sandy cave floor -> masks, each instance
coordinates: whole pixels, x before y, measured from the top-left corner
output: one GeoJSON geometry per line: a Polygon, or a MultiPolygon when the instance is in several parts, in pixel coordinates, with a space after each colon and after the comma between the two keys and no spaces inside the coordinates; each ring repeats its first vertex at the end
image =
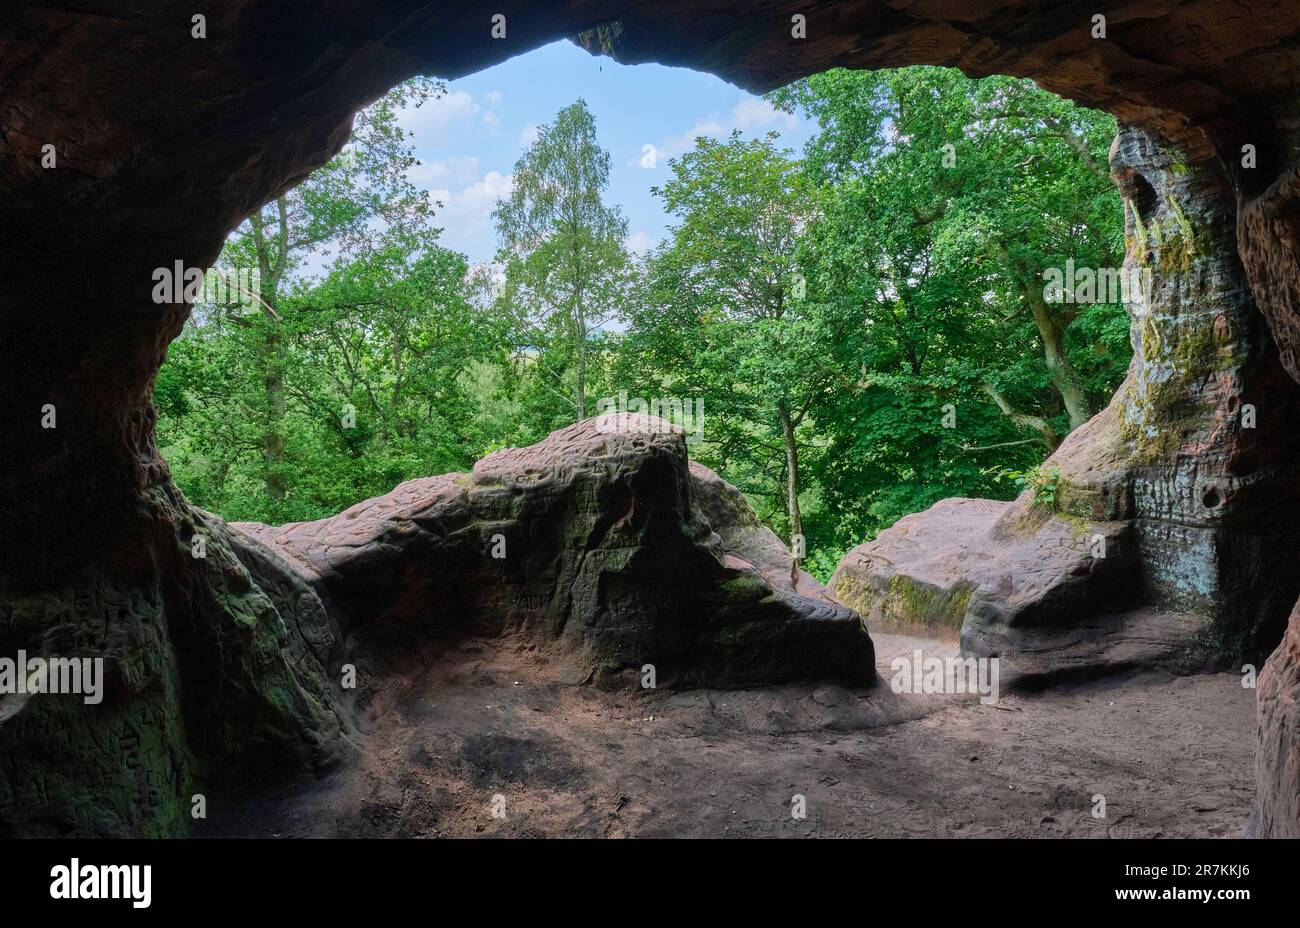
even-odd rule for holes
{"type": "MultiPolygon", "coordinates": [[[[528,646],[470,639],[417,674],[389,686],[368,710],[357,761],[327,777],[223,810],[210,804],[204,835],[265,837],[604,836],[669,837],[1240,837],[1253,796],[1254,694],[1232,673],[1178,677],[1150,671],[1031,694],[1003,693],[997,706],[982,706],[976,696],[897,696],[885,684],[864,692],[831,685],[784,686],[752,690],[609,692],[556,679],[555,664],[528,646]],[[807,818],[791,817],[793,795],[806,796],[807,818]],[[1094,794],[1105,795],[1106,819],[1092,817],[1094,794]],[[504,798],[505,818],[493,818],[494,796],[504,798]]],[[[888,681],[891,657],[920,647],[928,654],[951,655],[951,644],[873,632],[880,672],[888,681]]]]}

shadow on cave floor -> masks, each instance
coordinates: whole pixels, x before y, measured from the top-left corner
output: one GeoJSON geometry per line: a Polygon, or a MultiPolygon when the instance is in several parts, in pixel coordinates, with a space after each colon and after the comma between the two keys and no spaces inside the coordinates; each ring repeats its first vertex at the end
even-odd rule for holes
{"type": "MultiPolygon", "coordinates": [[[[396,682],[373,700],[358,761],[329,777],[221,810],[213,807],[201,835],[278,837],[569,836],[910,836],[1233,837],[1242,834],[1253,790],[1253,695],[1234,674],[1181,676],[1149,672],[1030,694],[1003,693],[997,706],[982,705],[976,696],[896,696],[886,684],[862,692],[831,685],[649,693],[608,692],[555,679],[554,663],[524,644],[467,640],[417,675],[396,682]],[[791,817],[793,795],[806,796],[807,818],[791,817]],[[1107,818],[1092,818],[1094,794],[1105,795],[1107,818]],[[504,798],[505,818],[493,818],[493,801],[504,798]]],[[[950,644],[877,633],[880,673],[889,680],[891,658],[919,649],[942,656],[956,652],[950,644]]]]}

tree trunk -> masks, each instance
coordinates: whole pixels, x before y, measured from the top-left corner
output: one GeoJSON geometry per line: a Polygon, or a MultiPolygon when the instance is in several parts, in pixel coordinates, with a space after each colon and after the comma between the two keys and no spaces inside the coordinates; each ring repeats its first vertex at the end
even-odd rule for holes
{"type": "Polygon", "coordinates": [[[1080,427],[1093,416],[1081,379],[1069,359],[1065,349],[1065,337],[1068,324],[1059,309],[1054,309],[1047,304],[1033,274],[1019,262],[1013,259],[1005,244],[997,243],[998,255],[1007,266],[1010,273],[1019,281],[1023,298],[1030,309],[1043,346],[1045,364],[1054,387],[1062,399],[1069,418],[1071,430],[1080,427]]]}
{"type": "Polygon", "coordinates": [[[1003,414],[1011,420],[1017,426],[1030,429],[1038,433],[1039,440],[1043,442],[1049,452],[1055,451],[1059,444],[1059,438],[1051,424],[1044,418],[1027,414],[1015,409],[1001,392],[992,385],[987,383],[982,385],[983,391],[992,398],[1003,414]]]}
{"type": "Polygon", "coordinates": [[[779,409],[786,460],[786,479],[785,494],[791,534],[791,550],[795,555],[796,565],[803,560],[801,554],[805,544],[801,513],[798,500],[799,483],[798,468],[798,452],[793,424],[786,401],[782,399],[779,404],[779,409]]]}
{"type": "Polygon", "coordinates": [[[1093,416],[1081,379],[1069,359],[1065,349],[1065,336],[1066,326],[1058,313],[1047,304],[1038,289],[1030,285],[1025,287],[1025,297],[1028,302],[1043,345],[1045,363],[1054,386],[1060,395],[1067,411],[1072,431],[1085,423],[1093,416]]]}
{"type": "Polygon", "coordinates": [[[264,484],[268,497],[278,503],[286,497],[286,487],[283,470],[285,455],[285,441],[283,425],[287,407],[282,369],[280,333],[271,327],[258,344],[259,362],[264,372],[264,385],[266,408],[268,417],[263,438],[263,450],[264,484]]]}
{"type": "Polygon", "coordinates": [[[585,313],[582,301],[582,291],[579,291],[575,301],[574,323],[575,327],[574,335],[577,360],[577,371],[575,389],[575,395],[577,411],[577,421],[582,421],[586,419],[586,347],[586,330],[585,313]]]}
{"type": "Polygon", "coordinates": [[[285,499],[286,489],[283,473],[285,445],[283,423],[287,407],[283,379],[280,335],[276,327],[279,320],[279,286],[287,265],[288,231],[287,203],[283,195],[277,199],[278,225],[274,254],[264,232],[264,225],[259,212],[250,217],[261,278],[261,293],[264,317],[268,328],[257,344],[258,362],[264,372],[264,392],[266,421],[262,438],[263,482],[268,497],[277,503],[285,499]]]}

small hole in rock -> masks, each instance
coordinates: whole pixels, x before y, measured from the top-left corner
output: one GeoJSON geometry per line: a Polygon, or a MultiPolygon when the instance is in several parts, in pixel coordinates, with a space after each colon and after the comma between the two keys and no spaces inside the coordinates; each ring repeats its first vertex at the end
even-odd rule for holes
{"type": "Polygon", "coordinates": [[[1259,466],[1257,453],[1252,449],[1246,449],[1229,460],[1228,465],[1229,472],[1236,477],[1248,476],[1256,472],[1259,466]]]}
{"type": "Polygon", "coordinates": [[[1205,491],[1203,498],[1203,503],[1206,508],[1213,508],[1219,505],[1220,501],[1220,496],[1216,488],[1212,487],[1205,491]]]}
{"type": "Polygon", "coordinates": [[[1158,203],[1156,192],[1152,184],[1139,174],[1135,174],[1131,179],[1129,187],[1130,198],[1139,216],[1144,222],[1148,220],[1156,210],[1158,203]]]}

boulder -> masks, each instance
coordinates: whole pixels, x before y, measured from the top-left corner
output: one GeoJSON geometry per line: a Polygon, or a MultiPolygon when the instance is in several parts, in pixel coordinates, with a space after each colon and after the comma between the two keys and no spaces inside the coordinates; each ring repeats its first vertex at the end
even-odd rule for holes
{"type": "Polygon", "coordinates": [[[480,461],[471,473],[416,479],[327,519],[276,527],[240,522],[235,528],[290,564],[338,615],[348,637],[347,653],[380,662],[465,635],[519,635],[562,646],[579,661],[581,678],[638,680],[642,666],[653,663],[659,683],[758,684],[801,678],[831,678],[862,685],[875,679],[872,645],[858,614],[834,602],[812,578],[798,570],[777,537],[762,527],[739,492],[704,467],[689,465],[684,435],[663,420],[637,415],[608,415],[570,426],[527,448],[499,450],[480,461]]]}
{"type": "Polygon", "coordinates": [[[691,460],[689,467],[694,498],[713,530],[720,535],[725,554],[744,562],[759,572],[776,589],[825,603],[835,603],[824,587],[809,574],[799,569],[791,552],[772,530],[761,522],[741,492],[702,464],[691,460]]]}
{"type": "Polygon", "coordinates": [[[1062,624],[1086,612],[1127,607],[1135,603],[1139,590],[1134,548],[1127,522],[1089,522],[1067,519],[1023,498],[1015,502],[955,498],[940,501],[926,511],[905,517],[876,538],[848,552],[831,580],[831,591],[839,601],[860,610],[871,624],[889,627],[920,625],[936,633],[960,634],[973,650],[984,651],[984,639],[1007,629],[1062,624]]]}
{"type": "Polygon", "coordinates": [[[872,631],[900,631],[959,639],[964,655],[1003,658],[1003,680],[1012,685],[1041,685],[1068,675],[1086,675],[1127,667],[1184,661],[1208,622],[1195,615],[1140,608],[1142,584],[1130,521],[1092,522],[1035,504],[1030,492],[1013,502],[955,498],[941,501],[926,511],[905,517],[872,540],[848,552],[831,579],[830,590],[835,599],[861,612],[872,631]]]}

